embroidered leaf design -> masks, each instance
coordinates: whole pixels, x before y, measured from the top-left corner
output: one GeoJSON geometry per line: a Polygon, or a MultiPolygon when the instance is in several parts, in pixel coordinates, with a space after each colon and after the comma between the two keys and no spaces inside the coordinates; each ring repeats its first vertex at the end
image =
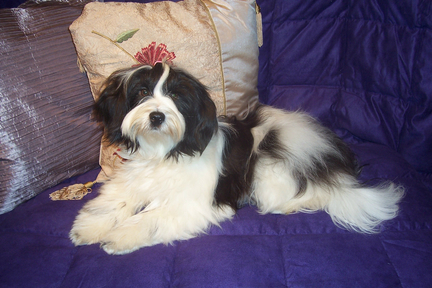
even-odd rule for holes
{"type": "Polygon", "coordinates": [[[131,30],[130,30],[123,32],[117,36],[116,41],[117,43],[121,43],[128,40],[129,39],[140,29],[133,29],[131,30]]]}
{"type": "Polygon", "coordinates": [[[138,63],[140,62],[132,55],[119,45],[118,43],[125,41],[133,36],[139,29],[131,29],[133,30],[129,30],[118,35],[117,39],[115,40],[113,40],[107,36],[103,34],[96,31],[92,30],[92,34],[93,33],[108,40],[109,41],[117,47],[124,52],[129,56],[135,61],[138,63]]]}

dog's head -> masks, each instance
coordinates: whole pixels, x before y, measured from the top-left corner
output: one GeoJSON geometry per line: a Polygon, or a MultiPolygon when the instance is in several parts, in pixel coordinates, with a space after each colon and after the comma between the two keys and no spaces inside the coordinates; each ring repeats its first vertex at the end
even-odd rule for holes
{"type": "Polygon", "coordinates": [[[94,114],[96,119],[104,124],[106,136],[111,143],[124,146],[131,152],[138,152],[147,157],[173,157],[177,159],[181,155],[193,156],[197,153],[202,153],[216,131],[218,126],[215,106],[206,89],[200,82],[190,75],[180,70],[174,69],[166,64],[159,63],[154,66],[141,66],[115,72],[108,78],[103,91],[94,106],[94,114]]]}

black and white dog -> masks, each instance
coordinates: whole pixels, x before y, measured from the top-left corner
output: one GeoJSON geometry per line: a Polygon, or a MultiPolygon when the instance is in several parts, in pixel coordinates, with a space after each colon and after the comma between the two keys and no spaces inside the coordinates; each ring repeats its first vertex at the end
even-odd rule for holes
{"type": "Polygon", "coordinates": [[[227,117],[217,118],[215,106],[204,86],[191,76],[166,64],[158,63],[154,67],[143,66],[115,72],[107,81],[106,87],[95,105],[94,111],[97,119],[103,122],[107,138],[124,149],[129,158],[100,189],[100,195],[86,203],[75,220],[70,236],[74,244],[80,245],[100,242],[104,250],[111,254],[125,254],[146,246],[192,238],[205,230],[212,224],[217,225],[224,220],[232,218],[238,208],[245,203],[254,203],[262,213],[280,213],[311,212],[324,209],[331,217],[335,224],[350,230],[365,233],[377,232],[380,222],[396,217],[398,209],[398,203],[403,195],[403,188],[389,182],[373,188],[361,185],[356,178],[359,171],[352,153],[345,143],[329,130],[304,113],[284,111],[262,105],[242,120],[227,117]]]}

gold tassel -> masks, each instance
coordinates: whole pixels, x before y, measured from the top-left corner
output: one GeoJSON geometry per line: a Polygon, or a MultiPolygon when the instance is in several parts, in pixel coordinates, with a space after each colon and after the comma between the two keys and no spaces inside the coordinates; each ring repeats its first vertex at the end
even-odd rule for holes
{"type": "Polygon", "coordinates": [[[86,195],[92,191],[91,187],[97,182],[95,181],[93,182],[88,182],[84,184],[76,184],[66,187],[63,188],[54,192],[49,195],[51,200],[55,201],[58,200],[80,200],[86,195]]]}

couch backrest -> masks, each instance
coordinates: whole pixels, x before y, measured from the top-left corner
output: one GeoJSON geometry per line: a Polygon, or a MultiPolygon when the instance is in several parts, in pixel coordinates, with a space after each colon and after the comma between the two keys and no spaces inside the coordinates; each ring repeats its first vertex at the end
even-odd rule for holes
{"type": "Polygon", "coordinates": [[[260,75],[259,80],[260,100],[265,103],[289,109],[300,109],[308,111],[334,130],[346,140],[355,142],[370,141],[391,147],[398,152],[419,171],[432,173],[432,5],[430,1],[411,0],[385,1],[376,1],[272,0],[258,1],[263,13],[264,44],[260,51],[260,75]]]}

